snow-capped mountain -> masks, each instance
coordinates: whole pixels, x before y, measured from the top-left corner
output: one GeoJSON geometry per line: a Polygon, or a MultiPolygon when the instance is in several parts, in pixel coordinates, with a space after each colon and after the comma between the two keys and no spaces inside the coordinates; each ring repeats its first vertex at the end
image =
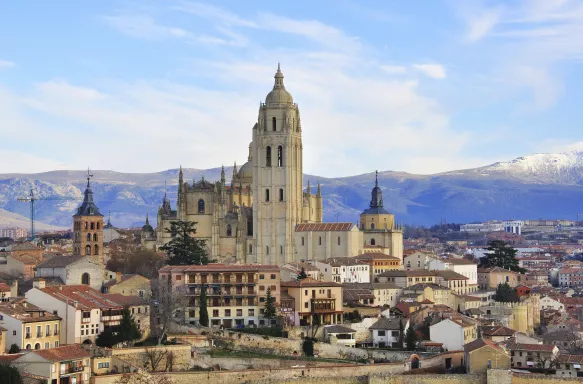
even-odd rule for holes
{"type": "MultiPolygon", "coordinates": [[[[405,223],[430,225],[445,219],[449,222],[468,222],[493,219],[561,218],[575,219],[583,204],[583,152],[570,152],[561,154],[536,154],[477,168],[448,172],[432,175],[419,175],[388,171],[379,173],[379,181],[383,190],[385,207],[397,215],[397,220],[405,223]]],[[[93,171],[94,176],[92,182],[95,199],[104,216],[111,215],[112,224],[120,227],[141,226],[147,214],[154,217],[166,191],[174,206],[176,199],[176,186],[178,179],[178,168],[161,172],[136,174],[107,171],[93,171]]],[[[48,198],[37,203],[37,217],[40,222],[61,227],[71,227],[73,210],[81,203],[86,182],[85,171],[55,171],[39,174],[12,174],[0,175],[0,208],[29,218],[29,205],[16,199],[27,196],[31,188],[37,197],[48,198]]],[[[374,173],[333,179],[304,174],[304,186],[310,180],[313,187],[319,180],[323,190],[325,221],[357,221],[360,213],[368,206],[374,181],[374,173]]],[[[203,176],[210,181],[219,180],[221,168],[206,169],[184,169],[184,181],[198,180],[203,176]]],[[[233,168],[225,168],[228,180],[233,168]]],[[[0,210],[0,218],[7,215],[0,210]]]]}

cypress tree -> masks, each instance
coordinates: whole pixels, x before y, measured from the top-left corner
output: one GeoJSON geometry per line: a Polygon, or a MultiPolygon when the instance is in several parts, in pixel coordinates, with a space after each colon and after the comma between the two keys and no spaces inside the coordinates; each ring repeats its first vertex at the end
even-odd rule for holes
{"type": "Polygon", "coordinates": [[[203,284],[201,287],[200,302],[200,309],[199,322],[201,326],[208,327],[209,323],[209,319],[207,305],[207,296],[206,291],[207,287],[203,284]]]}

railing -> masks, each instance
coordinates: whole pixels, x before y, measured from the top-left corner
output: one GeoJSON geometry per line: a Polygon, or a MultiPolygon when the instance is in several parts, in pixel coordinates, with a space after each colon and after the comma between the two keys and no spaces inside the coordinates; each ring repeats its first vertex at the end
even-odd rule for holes
{"type": "Polygon", "coordinates": [[[36,337],[39,338],[43,337],[43,336],[42,332],[38,333],[37,331],[36,337]]]}
{"type": "Polygon", "coordinates": [[[74,373],[82,372],[84,370],[84,366],[80,365],[82,366],[70,366],[66,369],[65,370],[61,369],[61,371],[60,375],[68,375],[74,373]]]}
{"type": "Polygon", "coordinates": [[[82,323],[88,323],[92,320],[91,319],[90,317],[84,318],[86,317],[82,318],[82,323]]]}
{"type": "Polygon", "coordinates": [[[26,339],[30,339],[31,338],[31,334],[30,333],[26,333],[25,336],[26,339]]]}

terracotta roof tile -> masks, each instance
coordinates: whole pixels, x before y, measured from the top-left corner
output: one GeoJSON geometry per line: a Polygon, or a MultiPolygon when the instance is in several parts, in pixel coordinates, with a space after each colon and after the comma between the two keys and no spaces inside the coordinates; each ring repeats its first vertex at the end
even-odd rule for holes
{"type": "Polygon", "coordinates": [[[328,282],[318,281],[313,279],[309,278],[302,279],[298,281],[293,280],[285,282],[281,282],[281,287],[342,287],[342,285],[338,283],[332,282],[328,282]]]}
{"type": "Polygon", "coordinates": [[[333,222],[335,223],[304,223],[296,225],[295,230],[297,232],[303,232],[330,231],[349,231],[356,225],[348,222],[346,223],[333,222]]]}
{"type": "Polygon", "coordinates": [[[276,265],[243,264],[225,264],[211,263],[207,265],[184,265],[174,266],[168,265],[160,269],[159,272],[231,272],[249,272],[272,271],[277,272],[280,268],[276,265]]]}
{"type": "Polygon", "coordinates": [[[60,286],[56,286],[46,287],[40,290],[45,293],[50,295],[62,301],[68,301],[71,306],[73,301],[77,303],[77,308],[84,310],[95,309],[119,309],[124,306],[107,298],[105,295],[90,287],[85,285],[62,285],[60,286]]]}
{"type": "Polygon", "coordinates": [[[77,360],[87,358],[91,356],[89,351],[85,350],[81,345],[77,344],[70,345],[66,345],[54,348],[47,349],[41,350],[34,350],[28,353],[34,353],[38,355],[48,361],[53,362],[58,362],[72,360],[77,360]]]}
{"type": "Polygon", "coordinates": [[[480,338],[468,343],[463,347],[466,352],[470,352],[481,348],[487,346],[498,350],[502,352],[507,353],[507,352],[502,349],[499,345],[487,339],[480,338]]]}

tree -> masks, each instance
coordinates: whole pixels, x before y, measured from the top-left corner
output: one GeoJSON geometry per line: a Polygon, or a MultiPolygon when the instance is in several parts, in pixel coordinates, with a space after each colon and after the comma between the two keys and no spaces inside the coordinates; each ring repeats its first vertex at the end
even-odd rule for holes
{"type": "Polygon", "coordinates": [[[404,330],[403,319],[401,316],[399,323],[399,338],[398,342],[399,348],[401,348],[402,349],[404,345],[404,330]]]}
{"type": "Polygon", "coordinates": [[[275,299],[271,294],[271,290],[268,286],[266,293],[266,297],[264,307],[264,317],[269,320],[275,319],[277,314],[276,313],[275,303],[275,299]]]}
{"type": "Polygon", "coordinates": [[[410,326],[407,331],[405,335],[405,340],[406,348],[408,351],[412,351],[416,349],[417,336],[412,326],[410,326]]]}
{"type": "Polygon", "coordinates": [[[509,286],[508,283],[500,283],[497,288],[495,293],[494,300],[498,302],[516,302],[518,301],[518,297],[514,289],[509,286]]]}
{"type": "Polygon", "coordinates": [[[95,341],[96,345],[103,348],[111,348],[118,343],[118,340],[115,334],[112,332],[110,327],[106,327],[97,337],[95,341]]]}
{"type": "Polygon", "coordinates": [[[166,336],[169,325],[173,322],[184,323],[184,313],[180,313],[184,308],[189,306],[189,302],[186,287],[182,286],[178,286],[173,288],[171,282],[164,280],[153,279],[151,283],[152,291],[148,299],[151,309],[151,331],[152,335],[157,336],[159,346],[166,336]]]}
{"type": "Polygon", "coordinates": [[[16,367],[8,362],[0,362],[0,375],[3,384],[22,384],[23,380],[19,371],[16,367]]]}
{"type": "Polygon", "coordinates": [[[136,340],[141,338],[141,333],[130,310],[128,306],[125,306],[122,311],[122,318],[120,322],[116,336],[117,342],[127,342],[131,344],[136,340]]]}
{"type": "Polygon", "coordinates": [[[148,363],[152,372],[156,372],[160,364],[165,357],[167,358],[168,353],[169,353],[167,349],[162,350],[161,348],[150,348],[146,347],[144,352],[148,363]]]}
{"type": "Polygon", "coordinates": [[[305,271],[305,269],[306,268],[302,267],[300,272],[297,277],[297,280],[301,280],[306,278],[308,277],[305,271]]]}
{"type": "Polygon", "coordinates": [[[209,325],[209,318],[207,306],[207,298],[206,291],[207,287],[203,284],[201,287],[200,300],[199,309],[200,307],[199,321],[200,325],[206,327],[210,326],[209,325]]]}
{"type": "Polygon", "coordinates": [[[7,352],[10,354],[15,354],[20,353],[21,350],[16,343],[13,343],[10,347],[9,351],[7,352]]]}
{"type": "Polygon", "coordinates": [[[526,269],[519,267],[519,263],[516,258],[517,250],[509,246],[506,242],[499,240],[494,240],[489,242],[489,246],[487,249],[489,252],[485,254],[481,261],[481,267],[498,267],[520,273],[524,273],[526,269]]]}
{"type": "Polygon", "coordinates": [[[154,375],[146,372],[140,371],[141,372],[125,373],[113,383],[115,384],[173,384],[174,382],[169,376],[163,375],[158,374],[154,375]]]}
{"type": "Polygon", "coordinates": [[[168,265],[207,265],[210,261],[205,247],[206,241],[204,240],[195,238],[192,235],[196,234],[196,222],[182,221],[171,221],[169,230],[167,227],[166,231],[172,234],[172,240],[160,248],[168,254],[168,265]]]}

